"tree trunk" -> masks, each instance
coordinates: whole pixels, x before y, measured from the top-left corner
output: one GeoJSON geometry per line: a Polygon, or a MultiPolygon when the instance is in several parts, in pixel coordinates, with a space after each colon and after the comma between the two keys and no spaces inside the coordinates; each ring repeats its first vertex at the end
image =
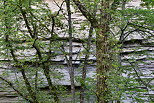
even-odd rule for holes
{"type": "Polygon", "coordinates": [[[101,103],[107,103],[106,99],[107,93],[108,90],[106,81],[107,77],[107,75],[106,74],[109,69],[109,65],[108,62],[109,58],[108,49],[108,42],[107,37],[102,30],[99,30],[98,32],[99,34],[97,36],[96,50],[97,66],[96,73],[97,71],[97,92],[98,102],[101,103]]]}
{"type": "Polygon", "coordinates": [[[72,24],[71,15],[71,11],[70,4],[71,6],[70,1],[71,0],[65,0],[66,2],[67,9],[68,15],[68,25],[69,29],[68,27],[69,41],[69,64],[68,62],[69,66],[70,79],[71,83],[71,91],[72,99],[72,103],[75,103],[75,91],[74,76],[74,70],[72,62],[72,54],[73,56],[72,51],[73,53],[72,48],[73,50],[72,45],[72,24]]]}
{"type": "Polygon", "coordinates": [[[111,63],[110,65],[109,61],[110,60],[109,47],[109,39],[108,41],[109,33],[109,24],[110,20],[109,7],[109,1],[106,1],[102,0],[101,4],[101,8],[102,7],[100,11],[101,15],[100,22],[100,27],[99,25],[97,29],[96,27],[96,50],[97,66],[96,70],[97,74],[97,91],[98,103],[108,103],[107,98],[107,96],[109,92],[108,93],[107,80],[107,72],[109,71],[111,63]]]}
{"type": "Polygon", "coordinates": [[[80,98],[80,103],[84,103],[85,94],[84,96],[85,92],[85,84],[87,71],[88,61],[90,53],[91,41],[93,31],[93,27],[91,25],[89,32],[89,34],[87,44],[86,51],[87,49],[84,61],[84,65],[82,69],[82,76],[81,85],[80,98]]]}
{"type": "Polygon", "coordinates": [[[37,30],[38,29],[32,28],[34,29],[31,29],[27,16],[26,17],[27,12],[24,10],[23,9],[22,5],[19,6],[19,7],[25,23],[27,30],[28,28],[28,32],[33,40],[34,38],[35,40],[32,46],[35,48],[36,52],[37,56],[38,54],[39,62],[43,62],[42,63],[44,74],[47,80],[49,87],[50,91],[54,97],[54,101],[57,102],[59,102],[58,93],[57,94],[57,89],[52,83],[50,75],[49,65],[49,61],[47,59],[47,63],[41,61],[43,61],[42,53],[39,46],[38,46],[36,42],[38,37],[37,38],[37,34],[35,34],[36,31],[33,30],[37,30]],[[35,32],[33,33],[33,31],[35,32]]]}
{"type": "Polygon", "coordinates": [[[106,103],[108,102],[106,98],[106,97],[108,93],[107,81],[107,77],[106,75],[110,68],[109,60],[110,57],[109,52],[109,41],[108,39],[110,16],[109,10],[111,9],[110,6],[113,2],[113,0],[101,0],[100,9],[100,16],[98,20],[92,13],[88,12],[88,11],[84,4],[81,3],[80,0],[73,0],[73,1],[82,13],[91,24],[94,28],[96,32],[96,49],[97,67],[97,71],[96,69],[97,75],[97,91],[98,103],[106,103]]]}
{"type": "Polygon", "coordinates": [[[50,92],[53,96],[54,100],[54,102],[58,103],[59,101],[57,90],[56,86],[53,85],[50,75],[49,64],[47,63],[42,63],[45,77],[46,77],[49,87],[50,92]]]}

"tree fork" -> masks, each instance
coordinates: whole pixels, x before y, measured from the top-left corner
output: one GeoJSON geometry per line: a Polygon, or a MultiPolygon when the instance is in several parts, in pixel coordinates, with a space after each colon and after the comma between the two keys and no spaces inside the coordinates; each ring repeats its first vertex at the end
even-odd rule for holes
{"type": "MultiPolygon", "coordinates": [[[[32,30],[31,28],[26,15],[26,11],[23,10],[22,5],[20,5],[19,8],[20,10],[26,25],[26,26],[28,30],[28,32],[33,40],[34,38],[35,40],[32,46],[34,47],[38,56],[40,62],[42,62],[43,58],[42,60],[42,54],[40,50],[40,49],[36,43],[36,42],[38,38],[36,33],[35,36],[33,32],[34,28],[32,30]]],[[[52,83],[50,75],[49,65],[50,64],[46,63],[43,62],[42,64],[44,73],[48,83],[50,91],[53,95],[54,96],[54,100],[55,102],[59,102],[58,94],[57,93],[56,89],[57,89],[52,83]]],[[[48,59],[47,62],[49,62],[48,59]]]]}

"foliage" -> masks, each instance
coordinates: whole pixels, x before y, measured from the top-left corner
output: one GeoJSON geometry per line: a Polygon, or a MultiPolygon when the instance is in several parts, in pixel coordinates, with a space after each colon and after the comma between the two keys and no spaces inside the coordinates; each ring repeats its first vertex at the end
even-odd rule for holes
{"type": "Polygon", "coordinates": [[[148,8],[153,7],[154,5],[154,0],[141,0],[143,3],[140,5],[145,6],[148,8]]]}
{"type": "MultiPolygon", "coordinates": [[[[66,49],[70,46],[67,42],[71,39],[66,37],[60,37],[60,33],[66,34],[68,30],[68,25],[63,22],[65,19],[66,13],[67,12],[59,7],[59,11],[54,12],[47,7],[47,5],[42,3],[41,0],[0,0],[0,13],[1,11],[0,20],[0,56],[3,60],[0,61],[1,65],[6,64],[10,71],[7,70],[0,75],[2,81],[3,79],[3,84],[12,87],[17,93],[21,97],[26,101],[33,103],[46,102],[44,103],[59,102],[59,97],[66,97],[70,95],[65,92],[66,88],[62,86],[55,86],[54,84],[62,80],[65,75],[55,69],[64,68],[52,60],[57,56],[61,55],[65,56],[65,59],[67,62],[69,54],[66,49]],[[16,78],[12,80],[11,78],[6,78],[13,72],[16,78]],[[48,88],[47,92],[43,90],[47,86],[48,88]]],[[[70,62],[74,62],[78,61],[82,62],[77,68],[80,75],[74,79],[81,83],[81,87],[83,91],[76,95],[84,96],[86,101],[92,96],[96,102],[98,98],[97,89],[96,81],[97,83],[97,76],[103,76],[108,78],[106,80],[108,92],[105,94],[107,101],[120,101],[131,98],[135,102],[153,102],[153,97],[148,95],[147,97],[142,94],[147,93],[153,88],[149,83],[152,80],[142,79],[143,74],[139,72],[138,65],[140,65],[142,61],[139,61],[135,58],[127,60],[122,59],[123,57],[125,42],[129,41],[129,40],[134,33],[138,33],[147,40],[152,39],[153,33],[153,29],[154,25],[153,23],[154,17],[152,9],[131,9],[127,8],[124,10],[116,9],[122,7],[122,2],[127,2],[127,0],[114,0],[114,2],[110,2],[112,9],[106,10],[106,14],[111,14],[108,22],[110,30],[106,33],[108,38],[106,42],[109,50],[107,53],[109,57],[105,63],[111,67],[107,72],[105,70],[105,75],[101,75],[96,72],[94,77],[88,77],[86,73],[87,73],[90,68],[87,66],[94,66],[97,60],[91,60],[90,56],[96,57],[96,53],[97,49],[94,45],[99,41],[96,41],[97,31],[101,28],[97,29],[95,20],[98,21],[98,25],[103,24],[98,20],[101,20],[102,14],[100,14],[102,8],[100,0],[94,0],[93,2],[89,2],[89,0],[79,0],[85,7],[87,15],[87,19],[83,22],[79,21],[75,21],[71,24],[74,25],[79,24],[80,28],[72,28],[73,34],[72,40],[79,41],[81,45],[82,51],[79,50],[75,61],[74,59],[70,62]],[[84,34],[84,30],[86,36],[82,38],[80,34],[84,34]],[[130,65],[123,66],[123,62],[130,65]],[[139,88],[141,87],[145,87],[147,89],[139,88]],[[83,93],[85,95],[80,95],[83,93]]],[[[134,48],[132,55],[136,55],[139,56],[143,54],[148,55],[146,50],[141,52],[140,53],[140,48],[134,48]]],[[[141,5],[149,7],[153,6],[153,0],[143,0],[144,4],[141,5]]],[[[79,12],[77,8],[75,10],[79,12]]],[[[73,3],[71,4],[75,7],[73,3]]],[[[137,42],[134,40],[135,44],[137,42]]]]}

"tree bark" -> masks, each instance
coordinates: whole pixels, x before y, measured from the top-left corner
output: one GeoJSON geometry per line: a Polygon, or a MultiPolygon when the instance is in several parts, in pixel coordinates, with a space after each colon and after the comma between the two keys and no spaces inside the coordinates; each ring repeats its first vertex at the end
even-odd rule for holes
{"type": "Polygon", "coordinates": [[[96,92],[98,99],[98,103],[108,103],[107,96],[109,92],[108,90],[107,81],[107,72],[109,71],[110,67],[110,63],[109,63],[110,58],[109,49],[109,32],[110,29],[109,28],[110,17],[109,10],[109,3],[111,2],[103,0],[101,2],[101,9],[100,11],[101,15],[100,22],[100,26],[98,28],[94,28],[96,29],[96,50],[97,66],[96,70],[97,74],[97,94],[96,92]]]}
{"type": "Polygon", "coordinates": [[[109,66],[108,62],[109,60],[108,47],[108,43],[107,36],[105,36],[104,32],[105,34],[105,32],[101,30],[100,30],[96,33],[98,34],[97,37],[96,50],[97,66],[96,70],[97,74],[97,95],[98,103],[107,103],[106,97],[108,93],[107,92],[108,90],[106,81],[107,79],[107,74],[106,76],[108,69],[109,71],[109,66]]]}
{"type": "Polygon", "coordinates": [[[71,15],[71,11],[70,4],[71,6],[70,1],[71,0],[65,0],[67,8],[68,16],[68,27],[69,41],[69,70],[70,74],[71,88],[72,102],[73,103],[75,103],[75,91],[74,76],[74,70],[72,62],[72,54],[73,56],[72,51],[73,53],[72,48],[73,50],[72,45],[72,24],[71,15]]]}
{"type": "Polygon", "coordinates": [[[80,103],[84,103],[85,91],[86,87],[85,89],[85,83],[86,79],[87,69],[88,61],[90,53],[91,41],[93,31],[93,27],[91,26],[89,30],[89,34],[87,43],[86,52],[85,58],[84,61],[84,65],[82,69],[82,75],[81,86],[80,99],[80,103]]]}
{"type": "Polygon", "coordinates": [[[41,50],[40,49],[36,42],[38,37],[37,36],[37,31],[34,31],[38,29],[34,28],[32,29],[30,26],[30,24],[26,15],[28,13],[24,10],[23,9],[21,3],[19,6],[21,14],[22,14],[25,24],[29,34],[30,34],[31,38],[35,40],[32,46],[33,46],[34,49],[35,47],[36,52],[37,56],[38,54],[39,62],[41,62],[45,77],[46,77],[49,87],[51,95],[52,94],[54,98],[55,103],[56,102],[59,102],[58,93],[57,94],[57,89],[52,83],[52,81],[50,75],[49,60],[46,60],[46,64],[45,61],[43,59],[41,50]]]}
{"type": "Polygon", "coordinates": [[[97,66],[96,70],[97,74],[97,94],[96,92],[98,99],[98,103],[108,103],[107,98],[108,91],[107,82],[107,72],[108,72],[110,68],[109,63],[108,63],[110,59],[109,50],[109,41],[108,39],[109,29],[110,15],[109,10],[111,9],[110,6],[112,4],[113,0],[101,0],[100,3],[101,1],[100,15],[99,19],[96,19],[96,18],[92,13],[88,12],[87,8],[78,0],[73,0],[73,1],[79,9],[81,12],[91,24],[94,28],[96,32],[96,50],[97,66]]]}
{"type": "MultiPolygon", "coordinates": [[[[29,101],[34,103],[38,103],[38,101],[35,93],[32,89],[31,85],[26,75],[24,67],[23,68],[21,64],[20,66],[20,63],[16,57],[15,53],[14,55],[14,50],[11,44],[11,41],[9,39],[9,34],[12,34],[10,31],[11,26],[8,21],[9,20],[6,16],[4,19],[5,25],[5,32],[9,32],[5,34],[5,42],[7,43],[6,46],[9,47],[10,53],[14,61],[18,66],[19,71],[20,70],[25,83],[26,88],[29,94],[32,99],[33,100],[30,100],[27,98],[20,92],[16,89],[15,88],[12,83],[9,82],[4,79],[3,80],[8,83],[11,87],[13,87],[14,90],[21,96],[25,99],[29,101]]],[[[7,6],[7,1],[4,1],[4,11],[8,5],[7,6]]],[[[7,15],[8,15],[5,10],[4,14],[7,15]]]]}

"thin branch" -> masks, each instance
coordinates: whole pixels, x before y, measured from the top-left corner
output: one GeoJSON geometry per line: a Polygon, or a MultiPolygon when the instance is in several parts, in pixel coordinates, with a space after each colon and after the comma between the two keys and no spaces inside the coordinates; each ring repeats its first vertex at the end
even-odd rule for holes
{"type": "Polygon", "coordinates": [[[0,79],[8,84],[13,90],[17,92],[17,94],[18,94],[27,101],[31,103],[33,103],[33,100],[32,102],[29,98],[28,100],[28,97],[24,96],[21,92],[16,89],[11,82],[7,80],[2,77],[0,77],[0,79]]]}
{"type": "Polygon", "coordinates": [[[91,24],[94,28],[98,27],[98,22],[95,17],[95,15],[89,12],[83,3],[82,4],[80,0],[73,0],[73,1],[81,12],[87,19],[91,24]]]}
{"type": "Polygon", "coordinates": [[[152,29],[151,29],[145,26],[139,25],[132,23],[129,22],[128,24],[134,26],[145,29],[152,31],[154,30],[152,29]]]}

